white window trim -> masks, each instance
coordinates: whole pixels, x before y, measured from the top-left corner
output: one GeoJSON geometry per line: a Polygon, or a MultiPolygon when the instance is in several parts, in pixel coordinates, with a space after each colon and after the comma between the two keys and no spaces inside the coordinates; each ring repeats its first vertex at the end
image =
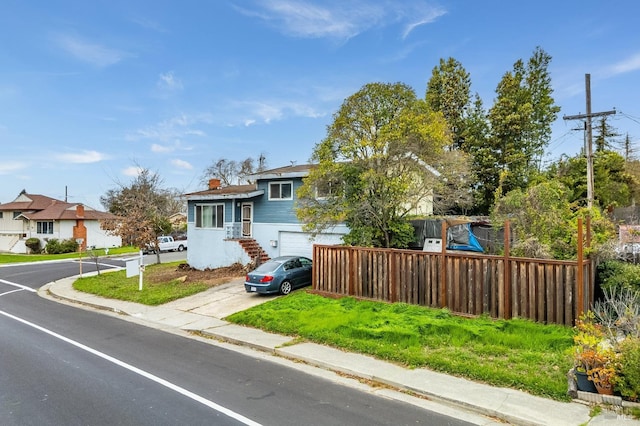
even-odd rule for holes
{"type": "MultiPolygon", "coordinates": [[[[224,203],[199,203],[194,205],[194,227],[198,229],[224,229],[225,205],[224,203]],[[216,216],[216,222],[214,226],[208,227],[202,226],[202,223],[198,226],[198,209],[204,207],[211,207],[216,209],[216,213],[219,206],[222,208],[222,217],[221,226],[215,226],[219,221],[217,215],[216,216]]],[[[202,216],[200,220],[202,221],[202,216]]]]}
{"type": "MultiPolygon", "coordinates": [[[[271,201],[286,201],[293,200],[293,192],[294,190],[293,181],[271,181],[269,182],[268,183],[268,194],[269,192],[268,200],[271,201]],[[291,186],[291,193],[290,197],[286,198],[273,198],[271,192],[271,186],[275,184],[279,184],[281,189],[283,184],[284,185],[288,185],[287,184],[291,186]]],[[[279,192],[282,193],[282,190],[279,192]]]]}
{"type": "Polygon", "coordinates": [[[36,221],[36,233],[39,234],[46,235],[50,235],[54,234],[54,221],[45,220],[43,221],[36,221]],[[44,227],[43,224],[46,223],[46,231],[50,230],[50,232],[42,232],[44,227]]]}

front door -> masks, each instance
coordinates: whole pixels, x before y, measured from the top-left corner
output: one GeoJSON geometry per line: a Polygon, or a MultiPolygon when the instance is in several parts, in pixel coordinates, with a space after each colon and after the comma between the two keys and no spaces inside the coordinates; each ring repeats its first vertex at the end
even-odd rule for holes
{"type": "Polygon", "coordinates": [[[242,203],[241,210],[242,232],[242,237],[252,237],[252,211],[253,203],[242,203]]]}

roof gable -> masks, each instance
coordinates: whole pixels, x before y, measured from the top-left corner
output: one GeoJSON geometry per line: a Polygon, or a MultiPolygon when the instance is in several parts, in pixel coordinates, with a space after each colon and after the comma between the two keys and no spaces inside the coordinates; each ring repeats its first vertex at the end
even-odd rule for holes
{"type": "Polygon", "coordinates": [[[5,204],[0,204],[0,211],[35,211],[44,209],[56,202],[64,203],[63,201],[42,195],[22,193],[13,201],[5,204]]]}
{"type": "Polygon", "coordinates": [[[36,194],[28,194],[23,192],[12,202],[4,204],[0,204],[0,211],[17,211],[22,212],[22,216],[29,220],[76,220],[81,219],[90,220],[113,219],[117,217],[110,213],[98,211],[78,203],[70,203],[42,195],[36,194]]]}

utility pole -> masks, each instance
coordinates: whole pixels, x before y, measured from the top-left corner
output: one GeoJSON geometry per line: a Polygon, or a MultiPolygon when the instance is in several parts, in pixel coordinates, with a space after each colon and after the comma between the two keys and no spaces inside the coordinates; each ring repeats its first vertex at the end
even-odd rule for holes
{"type": "Polygon", "coordinates": [[[585,138],[584,142],[585,146],[585,153],[587,161],[587,201],[589,209],[593,207],[594,195],[593,159],[592,140],[592,118],[597,117],[611,115],[616,113],[615,109],[610,111],[591,113],[591,99],[590,74],[585,74],[586,111],[586,114],[582,114],[570,116],[563,116],[564,120],[586,119],[585,128],[585,138]]]}

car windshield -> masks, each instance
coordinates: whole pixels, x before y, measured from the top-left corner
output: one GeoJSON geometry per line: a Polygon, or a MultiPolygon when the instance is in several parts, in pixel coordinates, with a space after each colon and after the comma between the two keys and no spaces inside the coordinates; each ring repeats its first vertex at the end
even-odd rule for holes
{"type": "Polygon", "coordinates": [[[263,264],[262,264],[252,272],[261,273],[266,273],[275,271],[278,267],[282,265],[282,263],[273,261],[269,261],[263,264]]]}

